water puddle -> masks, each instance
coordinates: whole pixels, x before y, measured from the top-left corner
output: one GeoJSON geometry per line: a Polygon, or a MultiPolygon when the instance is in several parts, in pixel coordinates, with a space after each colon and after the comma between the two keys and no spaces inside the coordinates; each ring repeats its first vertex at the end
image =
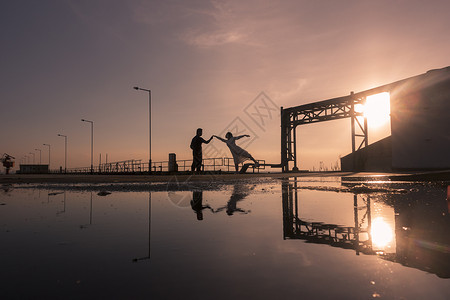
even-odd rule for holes
{"type": "Polygon", "coordinates": [[[9,298],[139,298],[228,299],[233,298],[270,299],[291,297],[357,299],[379,298],[396,299],[450,299],[450,224],[447,186],[418,183],[359,183],[345,184],[338,178],[303,178],[252,180],[224,183],[199,183],[112,185],[28,185],[4,186],[0,193],[0,251],[2,294],[9,298]]]}

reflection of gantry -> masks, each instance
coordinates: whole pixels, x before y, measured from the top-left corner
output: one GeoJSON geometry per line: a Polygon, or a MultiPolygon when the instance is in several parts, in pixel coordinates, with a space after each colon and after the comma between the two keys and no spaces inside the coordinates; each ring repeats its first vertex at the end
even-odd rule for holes
{"type": "Polygon", "coordinates": [[[367,197],[366,206],[361,209],[367,209],[363,219],[367,217],[368,223],[368,228],[362,228],[358,215],[358,211],[357,200],[357,194],[354,195],[354,215],[355,227],[340,226],[335,224],[328,224],[320,222],[306,222],[299,218],[298,211],[298,203],[297,182],[292,183],[284,182],[282,187],[283,191],[282,195],[283,207],[283,227],[284,239],[301,239],[312,243],[327,244],[336,247],[355,250],[357,255],[361,252],[365,254],[373,254],[377,253],[372,248],[372,241],[369,234],[371,221],[370,204],[370,198],[367,197]]]}

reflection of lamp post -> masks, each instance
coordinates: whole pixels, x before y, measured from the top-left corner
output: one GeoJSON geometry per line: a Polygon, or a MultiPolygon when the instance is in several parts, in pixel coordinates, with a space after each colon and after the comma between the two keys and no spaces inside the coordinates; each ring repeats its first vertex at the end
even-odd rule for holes
{"type": "Polygon", "coordinates": [[[92,225],[92,216],[93,200],[93,195],[91,190],[90,197],[90,211],[89,224],[81,225],[80,226],[81,229],[83,229],[87,227],[87,225],[92,225]]]}
{"type": "Polygon", "coordinates": [[[48,146],[48,167],[50,171],[50,148],[51,148],[50,144],[43,144],[44,146],[48,146]]]}
{"type": "Polygon", "coordinates": [[[40,153],[39,159],[40,157],[39,163],[41,166],[41,153],[42,153],[41,149],[37,149],[36,147],[35,151],[39,151],[40,153]]]}
{"type": "Polygon", "coordinates": [[[64,171],[66,174],[67,170],[67,137],[66,135],[58,134],[58,136],[66,138],[65,139],[65,158],[64,171]]]}
{"type": "Polygon", "coordinates": [[[35,153],[30,153],[32,152],[28,153],[33,155],[33,164],[35,164],[35,153]]]}
{"type": "Polygon", "coordinates": [[[148,92],[149,98],[149,173],[151,173],[151,165],[152,161],[151,156],[151,90],[142,88],[135,86],[134,89],[148,92]]]}
{"type": "Polygon", "coordinates": [[[148,206],[149,210],[148,216],[149,214],[148,229],[148,255],[144,257],[139,258],[135,258],[131,261],[136,262],[142,260],[150,259],[151,251],[151,192],[149,192],[149,202],[148,206]]]}
{"type": "Polygon", "coordinates": [[[94,122],[92,121],[87,120],[83,119],[81,119],[81,121],[91,123],[91,166],[90,171],[91,169],[91,175],[93,172],[93,130],[94,122]]]}
{"type": "Polygon", "coordinates": [[[91,190],[90,201],[90,225],[92,225],[92,211],[93,201],[92,192],[91,190]]]}

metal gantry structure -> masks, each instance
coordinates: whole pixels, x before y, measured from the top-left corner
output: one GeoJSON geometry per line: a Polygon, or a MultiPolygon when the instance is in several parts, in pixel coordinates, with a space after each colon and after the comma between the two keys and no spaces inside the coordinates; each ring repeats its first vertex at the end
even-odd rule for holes
{"type": "MultiPolygon", "coordinates": [[[[448,97],[448,90],[447,86],[450,81],[450,66],[442,69],[431,70],[423,74],[404,79],[357,93],[352,92],[346,96],[331,99],[307,104],[288,108],[281,107],[281,167],[283,172],[289,172],[289,162],[293,162],[293,171],[298,171],[298,165],[296,141],[297,126],[319,122],[335,120],[347,118],[351,118],[351,126],[352,154],[361,149],[368,146],[368,130],[367,119],[364,114],[356,109],[357,105],[364,105],[368,96],[386,92],[390,94],[391,109],[393,105],[393,98],[396,105],[411,105],[407,102],[411,100],[408,95],[420,95],[427,100],[421,102],[431,105],[438,105],[432,103],[434,102],[443,104],[442,97],[448,97]]],[[[399,112],[394,110],[391,115],[391,123],[394,118],[396,122],[405,117],[399,112]]],[[[418,110],[424,110],[424,107],[417,107],[418,110]]],[[[353,159],[353,166],[355,169],[356,163],[353,159]]],[[[419,117],[423,115],[417,114],[413,116],[419,117]]],[[[441,120],[439,121],[443,124],[446,122],[441,120]]]]}
{"type": "Polygon", "coordinates": [[[293,161],[294,164],[293,171],[298,171],[297,158],[297,149],[296,145],[297,141],[297,126],[307,124],[341,119],[346,118],[351,118],[352,140],[352,153],[368,145],[368,132],[367,119],[362,112],[356,110],[357,105],[364,105],[366,101],[366,97],[365,93],[354,94],[353,92],[348,96],[341,97],[294,107],[284,109],[281,106],[281,163],[283,172],[289,171],[289,161],[293,161]]]}

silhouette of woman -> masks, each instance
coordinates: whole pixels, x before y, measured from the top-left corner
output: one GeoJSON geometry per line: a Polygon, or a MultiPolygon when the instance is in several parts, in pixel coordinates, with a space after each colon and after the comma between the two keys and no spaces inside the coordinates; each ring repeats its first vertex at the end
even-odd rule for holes
{"type": "Polygon", "coordinates": [[[212,136],[215,137],[225,143],[229,148],[233,157],[236,171],[237,174],[238,172],[239,164],[247,160],[251,160],[255,162],[255,166],[259,166],[259,164],[252,156],[252,155],[245,150],[240,147],[236,145],[235,141],[244,137],[251,137],[248,135],[244,135],[233,137],[232,133],[227,131],[226,136],[225,134],[226,139],[224,139],[215,135],[212,136]]]}

